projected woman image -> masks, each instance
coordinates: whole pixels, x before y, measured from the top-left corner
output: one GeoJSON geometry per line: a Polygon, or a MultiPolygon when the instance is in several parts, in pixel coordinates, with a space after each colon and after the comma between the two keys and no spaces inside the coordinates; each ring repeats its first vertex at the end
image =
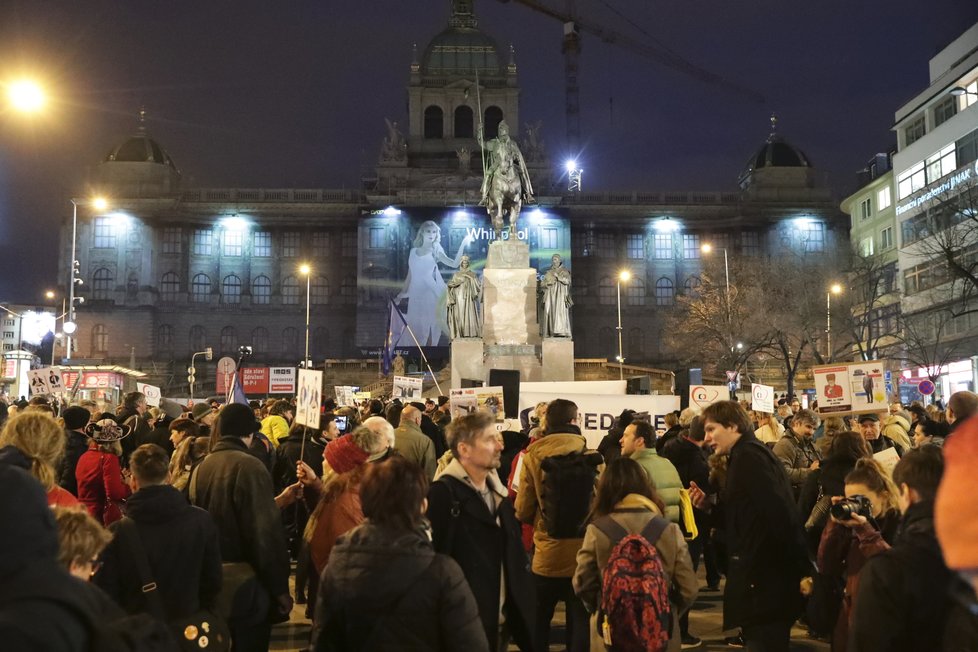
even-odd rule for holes
{"type": "MultiPolygon", "coordinates": [[[[403,290],[396,296],[395,300],[409,299],[405,319],[421,346],[437,346],[443,332],[441,313],[444,309],[444,299],[447,287],[437,263],[458,269],[465,249],[473,240],[469,234],[463,239],[453,260],[447,256],[441,244],[441,230],[435,222],[429,220],[422,223],[413,242],[408,261],[408,273],[403,290]]],[[[398,345],[414,344],[406,330],[400,337],[398,345]]]]}

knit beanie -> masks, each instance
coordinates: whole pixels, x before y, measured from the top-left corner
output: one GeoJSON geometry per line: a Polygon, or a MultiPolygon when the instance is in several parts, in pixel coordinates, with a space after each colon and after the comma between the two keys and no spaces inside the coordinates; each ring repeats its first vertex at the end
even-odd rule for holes
{"type": "Polygon", "coordinates": [[[337,473],[346,473],[367,462],[368,454],[356,444],[351,436],[347,435],[338,438],[327,445],[325,452],[325,458],[331,469],[337,473]]]}
{"type": "Polygon", "coordinates": [[[978,568],[978,501],[974,501],[974,489],[975,461],[978,457],[978,414],[959,425],[943,446],[944,460],[944,471],[935,504],[935,526],[946,564],[949,568],[958,570],[978,568]]]}
{"type": "Polygon", "coordinates": [[[89,422],[91,418],[91,414],[88,409],[80,406],[70,406],[63,411],[62,416],[65,426],[69,430],[83,430],[89,422]]]}
{"type": "Polygon", "coordinates": [[[233,403],[225,406],[218,414],[218,430],[221,436],[230,436],[243,438],[258,432],[262,426],[256,421],[252,409],[246,405],[233,403]]]}

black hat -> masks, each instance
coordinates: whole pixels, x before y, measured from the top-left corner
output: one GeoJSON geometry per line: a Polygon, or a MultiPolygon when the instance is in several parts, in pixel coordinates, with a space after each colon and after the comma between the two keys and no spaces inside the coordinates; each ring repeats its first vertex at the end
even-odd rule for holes
{"type": "Polygon", "coordinates": [[[866,421],[880,422],[880,420],[878,415],[874,413],[869,413],[865,414],[861,414],[858,418],[858,423],[861,424],[866,421]]]}
{"type": "Polygon", "coordinates": [[[70,430],[82,430],[89,422],[91,418],[91,414],[88,409],[80,406],[70,406],[61,413],[65,423],[65,427],[70,430]]]}
{"type": "Polygon", "coordinates": [[[253,410],[247,405],[232,403],[224,407],[219,413],[217,422],[218,430],[221,436],[231,436],[243,438],[253,434],[261,429],[261,425],[256,421],[253,410]]]}

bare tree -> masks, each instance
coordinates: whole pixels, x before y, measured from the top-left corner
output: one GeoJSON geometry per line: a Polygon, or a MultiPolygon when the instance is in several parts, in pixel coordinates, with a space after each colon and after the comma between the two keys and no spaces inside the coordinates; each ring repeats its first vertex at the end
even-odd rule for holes
{"type": "Polygon", "coordinates": [[[923,313],[906,316],[901,319],[900,339],[903,343],[904,357],[909,365],[926,369],[930,380],[936,384],[941,373],[941,369],[960,354],[960,343],[949,341],[949,325],[957,316],[949,309],[938,309],[923,313]]]}
{"type": "Polygon", "coordinates": [[[848,289],[839,299],[837,312],[840,326],[837,331],[841,334],[833,348],[833,357],[837,357],[845,351],[854,351],[862,361],[879,359],[891,353],[897,343],[894,339],[893,329],[883,328],[890,316],[885,313],[893,306],[896,314],[892,315],[894,324],[899,312],[899,302],[889,300],[897,294],[897,261],[887,262],[882,254],[864,255],[853,249],[848,260],[848,289]]]}

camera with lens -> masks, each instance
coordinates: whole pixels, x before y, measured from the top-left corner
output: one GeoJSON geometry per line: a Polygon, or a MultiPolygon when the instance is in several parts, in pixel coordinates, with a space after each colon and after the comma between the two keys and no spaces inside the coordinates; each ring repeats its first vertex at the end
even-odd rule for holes
{"type": "Polygon", "coordinates": [[[852,519],[854,515],[859,515],[868,519],[872,517],[872,503],[868,497],[861,495],[856,495],[846,498],[830,507],[831,516],[838,520],[843,521],[852,519]]]}

